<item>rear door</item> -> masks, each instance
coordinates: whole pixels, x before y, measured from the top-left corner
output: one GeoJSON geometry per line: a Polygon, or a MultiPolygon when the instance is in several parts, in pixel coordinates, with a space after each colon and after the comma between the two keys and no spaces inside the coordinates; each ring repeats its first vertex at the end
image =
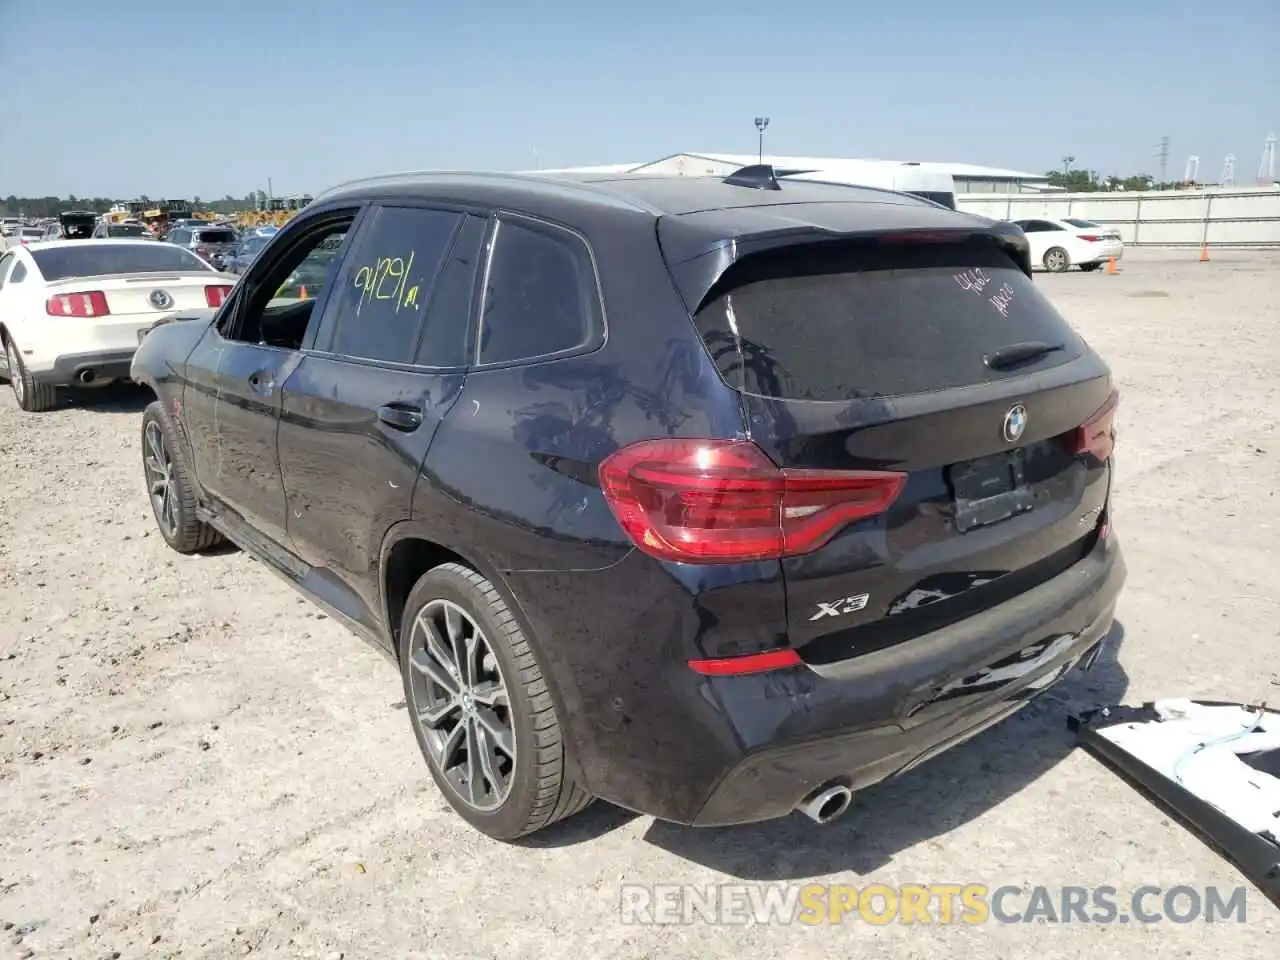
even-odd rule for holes
{"type": "Polygon", "coordinates": [[[869,491],[885,494],[890,506],[832,530],[813,550],[784,560],[791,639],[813,663],[861,654],[978,612],[1061,572],[1091,549],[1104,518],[1110,479],[1109,460],[1077,453],[1078,429],[1108,404],[1112,389],[1109,372],[999,244],[977,240],[922,239],[903,234],[816,249],[789,249],[746,260],[726,274],[716,297],[696,313],[695,322],[727,382],[741,392],[752,439],[784,468],[864,472],[869,491]]]}
{"type": "Polygon", "coordinates": [[[440,421],[460,395],[464,381],[471,292],[486,220],[460,211],[412,206],[385,206],[372,210],[336,281],[315,340],[284,385],[279,454],[288,510],[287,531],[298,554],[317,570],[327,572],[344,587],[330,598],[347,616],[374,627],[379,604],[378,567],[383,538],[392,524],[409,518],[417,476],[440,421]]]}

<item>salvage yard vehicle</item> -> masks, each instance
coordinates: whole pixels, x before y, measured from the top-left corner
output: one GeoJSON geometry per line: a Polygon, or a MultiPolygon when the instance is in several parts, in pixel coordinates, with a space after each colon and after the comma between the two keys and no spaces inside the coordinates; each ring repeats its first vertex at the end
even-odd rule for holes
{"type": "Polygon", "coordinates": [[[894,191],[783,181],[763,167],[721,179],[611,175],[404,174],[359,181],[318,196],[255,259],[221,308],[156,327],[137,351],[131,376],[156,394],[141,418],[141,463],[160,535],[181,554],[232,540],[399,665],[412,730],[438,788],[461,817],[492,838],[517,839],[581,810],[595,797],[680,824],[728,826],[802,812],[820,824],[844,814],[855,791],[912,767],[1004,718],[1102,649],[1126,571],[1109,521],[1115,392],[1108,367],[1031,282],[1027,240],[1018,230],[894,191]],[[306,300],[276,296],[289,277],[324,270],[323,290],[306,300]]]}
{"type": "Polygon", "coordinates": [[[1110,259],[1121,260],[1124,252],[1124,245],[1118,230],[1078,218],[1055,219],[1047,217],[1014,221],[1026,234],[1030,247],[1032,262],[1051,272],[1064,272],[1075,266],[1086,272],[1096,270],[1110,259]]]}
{"type": "Polygon", "coordinates": [[[0,257],[0,342],[4,354],[0,375],[8,379],[21,409],[31,412],[47,411],[57,404],[57,387],[95,387],[128,378],[133,355],[142,336],[159,320],[177,310],[220,305],[236,278],[214,271],[191,252],[151,240],[40,241],[11,249],[0,257]]]}

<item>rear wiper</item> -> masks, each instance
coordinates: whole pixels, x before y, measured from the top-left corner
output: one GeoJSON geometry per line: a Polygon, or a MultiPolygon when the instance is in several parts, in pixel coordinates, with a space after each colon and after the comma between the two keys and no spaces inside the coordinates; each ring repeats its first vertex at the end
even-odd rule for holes
{"type": "Polygon", "coordinates": [[[989,368],[998,370],[1013,367],[1053,352],[1065,350],[1065,343],[1054,344],[1042,341],[1026,341],[1012,344],[998,348],[984,356],[984,362],[989,368]]]}

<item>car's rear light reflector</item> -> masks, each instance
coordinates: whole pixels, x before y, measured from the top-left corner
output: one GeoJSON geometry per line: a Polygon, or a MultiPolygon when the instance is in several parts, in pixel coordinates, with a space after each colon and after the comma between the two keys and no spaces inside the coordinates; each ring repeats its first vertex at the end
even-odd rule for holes
{"type": "Polygon", "coordinates": [[[1104,239],[1104,237],[1096,235],[1078,235],[1078,238],[1087,242],[1098,242],[1104,239]]]}
{"type": "Polygon", "coordinates": [[[883,513],[898,498],[907,476],[896,472],[794,469],[778,467],[756,444],[743,440],[661,439],[644,441],[615,452],[600,465],[599,477],[605,498],[622,527],[641,550],[660,559],[688,563],[731,563],[775,559],[808,553],[822,546],[847,524],[883,513]]]}
{"type": "Polygon", "coordinates": [[[110,313],[105,295],[101,290],[82,293],[71,293],[56,295],[46,301],[46,311],[49,316],[86,318],[104,316],[110,313]]]}
{"type": "Polygon", "coordinates": [[[205,296],[208,307],[213,308],[220,307],[232,290],[232,286],[228,285],[209,285],[204,288],[205,296]]]}
{"type": "Polygon", "coordinates": [[[693,660],[689,661],[689,665],[695,672],[707,676],[739,676],[793,667],[801,665],[802,660],[794,649],[779,649],[762,653],[717,659],[693,660]]]}
{"type": "Polygon", "coordinates": [[[1074,432],[1074,452],[1078,455],[1089,455],[1103,462],[1112,455],[1115,443],[1115,417],[1119,399],[1118,391],[1113,390],[1104,405],[1081,426],[1074,432]]]}

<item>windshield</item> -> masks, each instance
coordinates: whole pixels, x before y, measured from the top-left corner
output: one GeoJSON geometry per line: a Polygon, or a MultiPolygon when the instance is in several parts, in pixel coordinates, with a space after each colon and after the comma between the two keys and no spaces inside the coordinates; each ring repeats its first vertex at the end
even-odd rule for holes
{"type": "Polygon", "coordinates": [[[50,282],[80,277],[122,275],[143,273],[212,272],[210,268],[192,253],[171,245],[151,243],[134,243],[124,244],[95,243],[82,246],[72,246],[32,251],[32,256],[45,279],[50,282]]]}
{"type": "Polygon", "coordinates": [[[1078,228],[1097,228],[1099,225],[1091,221],[1078,218],[1065,218],[1063,222],[1078,228]]]}

